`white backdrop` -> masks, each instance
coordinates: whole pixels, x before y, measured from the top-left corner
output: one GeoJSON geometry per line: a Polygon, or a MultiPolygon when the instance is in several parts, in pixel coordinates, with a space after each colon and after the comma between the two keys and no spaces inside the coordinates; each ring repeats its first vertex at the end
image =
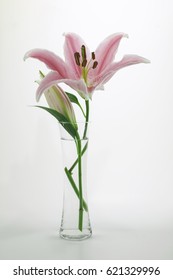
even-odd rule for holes
{"type": "MultiPolygon", "coordinates": [[[[173,63],[172,0],[137,1],[119,0],[95,1],[89,0],[85,3],[78,0],[71,1],[63,0],[1,0],[0,5],[0,99],[1,105],[0,116],[0,156],[0,234],[1,240],[0,259],[20,258],[69,259],[112,259],[138,258],[173,259],[173,187],[173,132],[172,128],[173,120],[173,63]],[[61,149],[57,122],[45,112],[28,106],[36,104],[35,93],[37,86],[34,82],[38,77],[38,69],[46,71],[44,64],[34,60],[23,61],[24,52],[36,47],[49,49],[63,57],[63,32],[76,32],[84,38],[92,50],[107,36],[115,32],[124,32],[129,34],[129,39],[123,39],[120,45],[117,59],[128,53],[138,54],[151,60],[151,64],[131,66],[118,72],[105,87],[105,92],[98,91],[94,93],[92,104],[92,127],[90,133],[89,172],[88,191],[91,221],[94,234],[92,239],[81,243],[71,243],[59,239],[57,232],[60,223],[62,204],[62,189],[63,177],[61,171],[61,149]]],[[[43,97],[40,104],[45,104],[43,97]]]]}

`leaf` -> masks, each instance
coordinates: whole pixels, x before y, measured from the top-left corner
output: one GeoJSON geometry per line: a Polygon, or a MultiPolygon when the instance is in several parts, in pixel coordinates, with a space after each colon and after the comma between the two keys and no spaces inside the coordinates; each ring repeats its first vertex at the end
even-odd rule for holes
{"type": "Polygon", "coordinates": [[[42,80],[45,76],[41,70],[39,70],[40,77],[42,80]]]}
{"type": "Polygon", "coordinates": [[[34,106],[45,110],[55,117],[68,133],[74,138],[76,137],[77,132],[73,125],[72,125],[66,117],[57,111],[53,109],[47,107],[39,106],[34,106]]]}
{"type": "Polygon", "coordinates": [[[76,96],[70,93],[66,92],[65,92],[69,98],[71,102],[76,104],[79,105],[79,102],[76,96]]]}
{"type": "Polygon", "coordinates": [[[82,107],[79,102],[76,96],[70,93],[66,92],[65,92],[68,97],[72,103],[73,103],[77,104],[80,108],[84,116],[85,117],[86,117],[82,107]]]}

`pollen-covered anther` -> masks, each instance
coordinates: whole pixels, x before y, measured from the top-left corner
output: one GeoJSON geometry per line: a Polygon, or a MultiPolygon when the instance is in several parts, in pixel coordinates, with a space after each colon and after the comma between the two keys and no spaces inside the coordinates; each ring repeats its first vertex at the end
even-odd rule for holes
{"type": "Polygon", "coordinates": [[[93,60],[95,60],[95,53],[93,52],[91,53],[92,59],[93,60]]]}
{"type": "Polygon", "coordinates": [[[74,55],[75,61],[78,66],[80,66],[80,56],[79,52],[75,52],[74,55]]]}
{"type": "Polygon", "coordinates": [[[98,63],[97,61],[94,61],[92,68],[95,69],[97,67],[98,63]]]}

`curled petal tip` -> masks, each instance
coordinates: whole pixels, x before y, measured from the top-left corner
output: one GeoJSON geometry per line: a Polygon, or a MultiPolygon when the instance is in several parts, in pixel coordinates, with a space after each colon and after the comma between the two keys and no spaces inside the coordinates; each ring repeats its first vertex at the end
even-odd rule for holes
{"type": "Polygon", "coordinates": [[[36,96],[36,102],[40,101],[39,100],[37,93],[36,96]]]}
{"type": "Polygon", "coordinates": [[[65,37],[69,35],[69,34],[73,34],[70,32],[63,32],[62,36],[63,35],[65,37]]]}
{"type": "Polygon", "coordinates": [[[28,57],[28,52],[24,55],[23,60],[25,61],[28,57]]]}
{"type": "Polygon", "coordinates": [[[123,37],[125,38],[129,38],[129,35],[125,33],[124,33],[123,37]]]}
{"type": "Polygon", "coordinates": [[[145,58],[143,59],[144,61],[142,62],[147,63],[151,63],[151,61],[145,58]]]}
{"type": "Polygon", "coordinates": [[[140,62],[148,64],[149,63],[151,63],[151,61],[143,57],[139,57],[140,61],[140,62]]]}
{"type": "Polygon", "coordinates": [[[36,96],[36,102],[38,103],[40,99],[40,95],[39,97],[37,93],[36,96]]]}
{"type": "Polygon", "coordinates": [[[30,50],[26,52],[23,58],[24,61],[29,58],[32,51],[33,50],[30,50]]]}

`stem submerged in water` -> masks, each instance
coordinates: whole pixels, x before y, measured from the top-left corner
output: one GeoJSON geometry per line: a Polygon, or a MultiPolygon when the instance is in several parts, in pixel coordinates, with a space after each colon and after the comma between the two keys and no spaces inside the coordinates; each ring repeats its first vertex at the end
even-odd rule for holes
{"type": "Polygon", "coordinates": [[[82,181],[82,163],[81,146],[81,142],[80,137],[77,133],[77,145],[78,161],[78,174],[79,190],[79,222],[78,227],[81,232],[83,229],[83,198],[82,181]]]}
{"type": "MultiPolygon", "coordinates": [[[[78,198],[79,198],[79,191],[75,183],[71,174],[67,168],[66,166],[65,169],[64,169],[68,179],[69,179],[70,182],[72,187],[78,198]]],[[[88,212],[88,208],[87,204],[83,198],[83,207],[86,212],[88,212]]]]}
{"type": "MultiPolygon", "coordinates": [[[[83,198],[82,179],[82,157],[85,152],[86,151],[88,146],[88,141],[85,145],[83,149],[82,150],[82,145],[80,136],[77,131],[75,142],[76,142],[77,154],[77,158],[69,170],[66,166],[65,169],[64,168],[67,177],[69,180],[74,191],[79,199],[79,218],[78,227],[81,232],[83,229],[83,213],[84,209],[87,213],[88,210],[88,207],[84,199],[83,198]],[[73,179],[72,174],[72,172],[76,165],[78,165],[78,182],[79,188],[77,188],[76,184],[73,179]]],[[[86,115],[85,126],[83,135],[82,139],[85,140],[87,135],[88,124],[89,118],[89,100],[87,100],[85,101],[86,107],[86,115]]]]}
{"type": "MultiPolygon", "coordinates": [[[[77,158],[71,167],[68,171],[72,174],[72,172],[75,166],[76,166],[78,162],[78,158],[77,158]]],[[[83,156],[83,155],[87,149],[88,143],[89,142],[87,142],[83,149],[81,153],[81,156],[83,156]]]]}

